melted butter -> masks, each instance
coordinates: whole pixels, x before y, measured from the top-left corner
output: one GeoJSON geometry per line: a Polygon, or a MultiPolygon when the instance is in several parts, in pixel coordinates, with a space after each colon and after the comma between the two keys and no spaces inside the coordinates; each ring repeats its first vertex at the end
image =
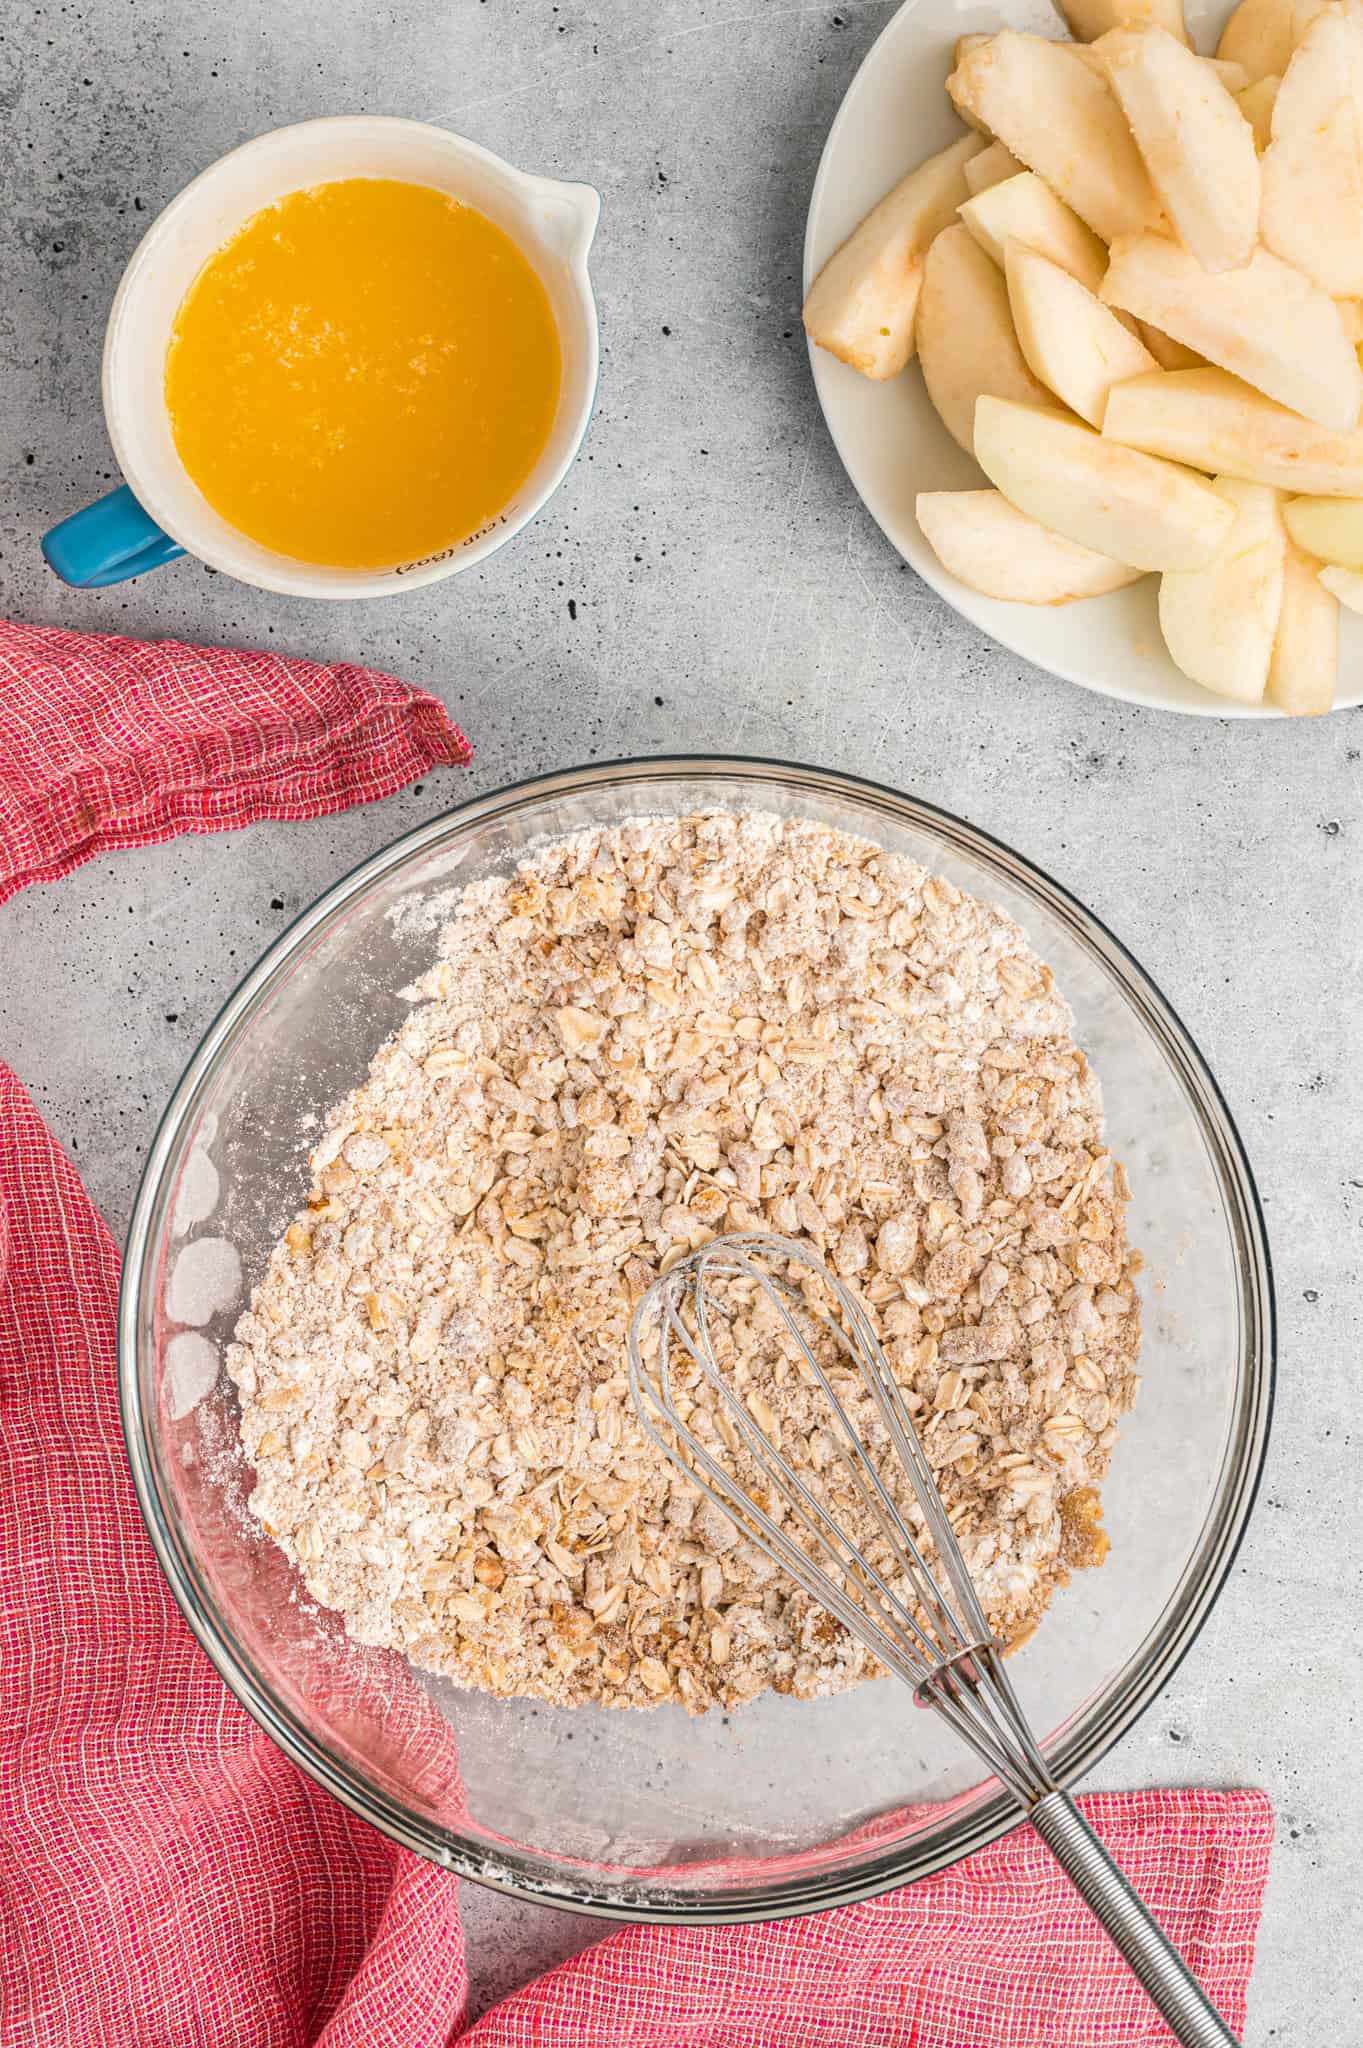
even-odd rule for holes
{"type": "Polygon", "coordinates": [[[561,375],[559,338],[545,287],[523,252],[480,212],[433,189],[394,180],[355,178],[297,191],[256,214],[206,263],[180,305],[166,362],[166,398],[177,449],[189,474],[217,513],[252,540],[287,556],[323,566],[393,567],[454,546],[503,512],[534,468],[553,426],[561,375]]]}

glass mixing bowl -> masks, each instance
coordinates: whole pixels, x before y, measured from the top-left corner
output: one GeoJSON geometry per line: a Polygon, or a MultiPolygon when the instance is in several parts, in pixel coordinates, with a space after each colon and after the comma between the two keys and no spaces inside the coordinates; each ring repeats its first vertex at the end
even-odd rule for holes
{"type": "Polygon", "coordinates": [[[807,1913],[913,1880],[989,1842],[1016,1822],[1016,1809],[965,1751],[891,1679],[816,1702],[766,1696],[736,1713],[571,1711],[467,1693],[348,1640],[245,1509],[252,1476],[237,1446],[235,1392],[220,1366],[222,1348],[275,1239],[305,1197],[316,1116],[363,1078],[373,1053],[408,1011],[400,993],[434,955],[433,900],[513,863],[537,842],[585,827],[706,807],[767,810],[824,821],[906,854],[1011,913],[1055,971],[1104,1087],[1112,1146],[1131,1172],[1133,1240],[1145,1251],[1143,1394],[1123,1428],[1104,1498],[1113,1551],[1103,1570],[1078,1576],[1011,1668],[1059,1778],[1080,1778],[1157,1695],[1207,1617],[1245,1526],[1262,1461],[1272,1397],[1273,1315],[1268,1249],[1249,1167],[1216,1086],[1178,1019],[1126,952],[1080,904],[1019,857],[959,820],[888,789],[811,768],[719,758],[630,762],[563,773],[475,800],[409,834],[331,889],[266,952],[213,1023],[175,1092],[151,1151],[131,1227],[120,1315],[120,1386],[129,1455],[143,1512],[174,1595],[227,1685],[273,1739],[324,1786],[399,1842],[469,1877],[553,1904],[621,1917],[700,1922],[807,1913]]]}

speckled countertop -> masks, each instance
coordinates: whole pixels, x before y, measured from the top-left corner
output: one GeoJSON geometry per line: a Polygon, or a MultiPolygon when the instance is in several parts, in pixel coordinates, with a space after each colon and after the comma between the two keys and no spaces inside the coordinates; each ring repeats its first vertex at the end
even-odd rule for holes
{"type": "MultiPolygon", "coordinates": [[[[1359,715],[1310,724],[1196,722],[1115,707],[1029,670],[955,619],[894,557],[851,493],[816,410],[797,314],[803,214],[824,134],[854,66],[891,10],[886,4],[589,0],[296,0],[207,8],[192,0],[9,0],[0,17],[0,610],[20,618],[373,660],[440,692],[475,743],[476,765],[341,819],[110,857],[0,910],[0,1046],[75,1157],[116,1232],[125,1226],[140,1158],[180,1066],[236,977],[302,905],[352,863],[461,795],[584,758],[702,748],[791,756],[873,775],[958,811],[1017,847],[1082,896],[1137,954],[1184,1016],[1223,1085],[1258,1173],[1276,1259],[1283,1330],[1280,1418],[1256,1520],[1214,1618],[1168,1692],[1102,1770],[1100,1783],[1260,1783],[1273,1794],[1280,1822],[1246,2041],[1291,2048],[1359,2038],[1361,1770],[1359,1261],[1363,1255],[1363,889],[1359,715]],[[605,339],[600,404],[583,459],[540,521],[481,572],[383,604],[328,607],[274,599],[183,562],[125,589],[80,597],[55,585],[37,555],[38,534],[112,478],[97,391],[102,321],[119,270],[150,216],[203,164],[251,134],[290,120],[345,110],[402,113],[446,123],[535,170],[590,179],[603,193],[603,221],[593,263],[605,339]]],[[[471,1974],[480,2006],[592,1936],[592,1925],[465,1887],[471,1974]]]]}

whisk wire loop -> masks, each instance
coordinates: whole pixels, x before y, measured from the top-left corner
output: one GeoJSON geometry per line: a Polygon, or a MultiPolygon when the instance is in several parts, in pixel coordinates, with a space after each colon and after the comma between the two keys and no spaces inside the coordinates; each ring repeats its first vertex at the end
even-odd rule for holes
{"type": "MultiPolygon", "coordinates": [[[[729,1384],[708,1362],[714,1351],[708,1336],[711,1312],[722,1313],[710,1285],[709,1262],[698,1262],[693,1283],[697,1336],[688,1329],[673,1298],[668,1300],[664,1311],[668,1330],[705,1376],[734,1425],[761,1464],[777,1471],[797,1520],[843,1575],[873,1597],[883,1613],[906,1630],[930,1662],[938,1655],[937,1647],[878,1569],[827,1514],[815,1495],[729,1384]]],[[[725,1274],[770,1285],[770,1295],[810,1379],[818,1385],[842,1431],[846,1467],[862,1504],[873,1517],[892,1552],[899,1543],[908,1548],[918,1568],[925,1569],[913,1538],[875,1467],[869,1462],[833,1387],[790,1311],[786,1296],[801,1297],[778,1278],[766,1276],[738,1250],[722,1269],[725,1274]]],[[[671,1348],[661,1347],[659,1383],[667,1399],[660,1403],[677,1433],[685,1436],[671,1392],[671,1348]]],[[[696,1444],[706,1471],[718,1483],[728,1476],[725,1469],[696,1444]]],[[[825,1314],[810,1304],[809,1313],[837,1335],[825,1314]]],[[[943,1612],[937,1619],[949,1634],[951,1617],[943,1612]]],[[[926,1588],[931,1606],[936,1606],[929,1581],[926,1588]]]]}
{"type": "MultiPolygon", "coordinates": [[[[864,1375],[895,1448],[917,1442],[907,1419],[900,1392],[888,1371],[865,1310],[855,1295],[796,1243],[779,1240],[781,1254],[808,1271],[832,1292],[841,1312],[840,1321],[779,1275],[760,1268],[745,1240],[718,1240],[733,1257],[732,1269],[760,1285],[766,1284],[812,1380],[817,1384],[838,1426],[845,1460],[865,1504],[871,1508],[891,1549],[900,1546],[908,1553],[915,1592],[929,1618],[943,1631],[940,1648],[924,1637],[924,1648],[931,1658],[960,1637],[956,1619],[939,1599],[936,1583],[915,1538],[822,1365],[791,1312],[790,1303],[795,1301],[859,1370],[870,1360],[877,1369],[864,1375]],[[866,1479],[873,1497],[866,1498],[866,1479]]],[[[697,1309],[702,1328],[708,1296],[709,1264],[702,1251],[696,1267],[697,1309]]],[[[935,1517],[944,1525],[946,1518],[935,1484],[930,1484],[928,1500],[917,1504],[930,1531],[935,1517]]],[[[967,1579],[965,1596],[976,1609],[979,1633],[988,1633],[967,1579]]]]}
{"type": "Polygon", "coordinates": [[[934,1707],[1024,1805],[1052,1790],[1053,1780],[1028,1728],[963,1560],[920,1440],[863,1303],[809,1249],[796,1241],[739,1234],[715,1239],[676,1264],[640,1306],[630,1333],[629,1371],[636,1408],[649,1436],[759,1547],[915,1693],[920,1703],[934,1707]],[[848,1531],[782,1449],[779,1426],[764,1429],[721,1361],[720,1333],[747,1298],[760,1296],[775,1313],[775,1324],[806,1385],[818,1393],[843,1478],[884,1552],[873,1556],[848,1531]],[[852,1368],[910,1485],[911,1507],[897,1499],[810,1335],[826,1338],[835,1359],[852,1368]],[[730,1422],[728,1462],[688,1427],[689,1391],[700,1380],[715,1411],[730,1422]],[[738,1476],[735,1451],[745,1449],[757,1481],[738,1476]]]}

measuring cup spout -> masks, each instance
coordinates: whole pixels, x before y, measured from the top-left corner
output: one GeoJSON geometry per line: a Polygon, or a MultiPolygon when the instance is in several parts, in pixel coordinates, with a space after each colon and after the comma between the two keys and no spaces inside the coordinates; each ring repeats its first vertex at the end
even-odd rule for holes
{"type": "Polygon", "coordinates": [[[585,266],[600,215],[600,196],[593,186],[575,182],[540,180],[538,184],[538,210],[540,231],[546,243],[566,262],[574,266],[585,266]]]}

